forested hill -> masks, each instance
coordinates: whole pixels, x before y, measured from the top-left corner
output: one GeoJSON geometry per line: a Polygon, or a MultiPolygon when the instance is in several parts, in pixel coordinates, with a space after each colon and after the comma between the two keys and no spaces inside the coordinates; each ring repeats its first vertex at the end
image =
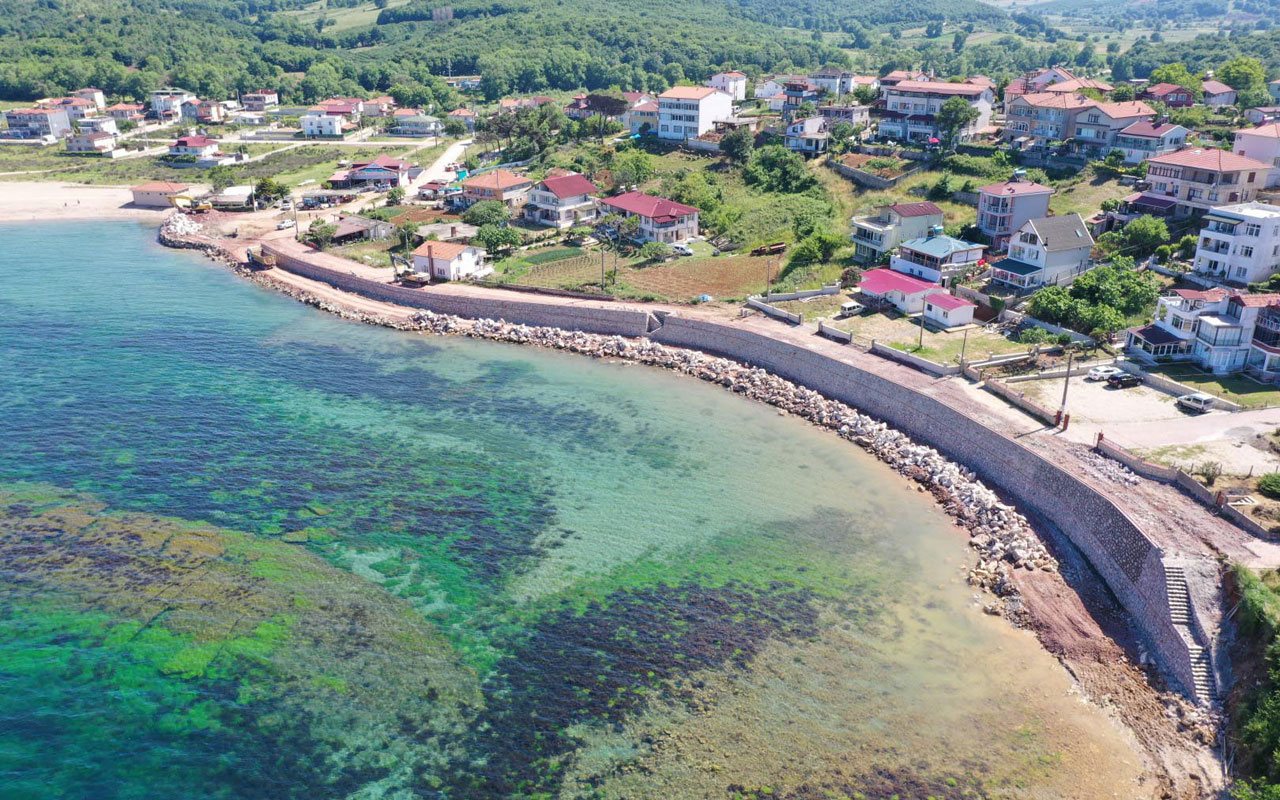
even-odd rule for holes
{"type": "Polygon", "coordinates": [[[485,72],[487,95],[617,85],[659,90],[683,78],[700,79],[722,67],[758,66],[761,70],[808,69],[828,63],[847,63],[847,54],[827,43],[818,31],[845,31],[930,20],[1006,22],[1003,12],[973,0],[922,0],[916,5],[880,0],[862,4],[831,0],[461,0],[412,0],[408,4],[380,3],[387,7],[361,24],[338,24],[352,5],[369,6],[370,0],[329,0],[325,12],[293,13],[310,4],[307,0],[0,0],[0,99],[31,99],[93,83],[116,95],[140,96],[151,86],[172,82],[209,96],[226,96],[264,84],[282,87],[295,100],[314,99],[315,92],[385,90],[398,83],[426,83],[432,74],[485,72]],[[309,81],[294,89],[299,73],[306,73],[309,81]]]}

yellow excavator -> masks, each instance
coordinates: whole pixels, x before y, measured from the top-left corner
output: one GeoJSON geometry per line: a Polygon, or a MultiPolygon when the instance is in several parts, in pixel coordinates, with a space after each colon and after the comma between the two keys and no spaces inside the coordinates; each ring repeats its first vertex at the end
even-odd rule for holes
{"type": "Polygon", "coordinates": [[[206,201],[199,201],[195,198],[189,195],[170,195],[168,199],[172,207],[194,213],[201,213],[212,210],[211,204],[206,201]]]}

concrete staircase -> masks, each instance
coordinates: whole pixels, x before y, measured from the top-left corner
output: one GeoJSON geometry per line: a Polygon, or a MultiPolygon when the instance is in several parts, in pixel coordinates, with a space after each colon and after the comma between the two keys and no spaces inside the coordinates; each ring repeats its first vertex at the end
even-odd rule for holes
{"type": "Polygon", "coordinates": [[[1190,653],[1191,667],[1195,693],[1202,702],[1211,703],[1218,699],[1216,681],[1209,652],[1198,643],[1191,615],[1189,592],[1183,568],[1166,564],[1164,567],[1170,616],[1174,626],[1182,636],[1190,653]]]}

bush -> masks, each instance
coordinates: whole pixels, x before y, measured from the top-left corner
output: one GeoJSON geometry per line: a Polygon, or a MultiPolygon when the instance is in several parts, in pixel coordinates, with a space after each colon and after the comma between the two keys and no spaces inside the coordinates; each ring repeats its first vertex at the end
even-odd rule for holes
{"type": "Polygon", "coordinates": [[[1214,461],[1206,461],[1196,465],[1193,473],[1204,479],[1206,486],[1211,487],[1221,475],[1223,471],[1222,462],[1214,461]]]}
{"type": "Polygon", "coordinates": [[[669,246],[661,242],[651,241],[642,245],[639,250],[639,255],[647,261],[654,262],[664,261],[669,255],[671,251],[669,246]]]}
{"type": "Polygon", "coordinates": [[[1280,472],[1273,472],[1262,475],[1258,480],[1257,487],[1259,492],[1265,496],[1274,499],[1280,499],[1280,472]]]}
{"type": "Polygon", "coordinates": [[[462,218],[465,223],[479,227],[487,225],[498,225],[506,222],[510,216],[510,210],[502,203],[495,200],[486,200],[474,204],[463,213],[462,218]]]}
{"type": "Polygon", "coordinates": [[[1164,264],[1168,262],[1172,253],[1172,248],[1167,244],[1162,244],[1156,248],[1155,255],[1159,263],[1164,264]]]}
{"type": "Polygon", "coordinates": [[[840,284],[841,288],[851,288],[856,286],[860,283],[862,275],[862,270],[856,267],[849,267],[842,271],[840,278],[840,284]]]}
{"type": "Polygon", "coordinates": [[[1050,338],[1049,332],[1044,329],[1037,327],[1032,327],[1024,329],[1020,334],[1018,341],[1024,344],[1040,344],[1048,342],[1050,338]]]}

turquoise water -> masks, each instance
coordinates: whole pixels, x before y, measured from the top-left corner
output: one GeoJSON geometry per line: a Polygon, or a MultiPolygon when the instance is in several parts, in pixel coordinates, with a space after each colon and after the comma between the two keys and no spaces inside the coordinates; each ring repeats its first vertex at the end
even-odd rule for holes
{"type": "Polygon", "coordinates": [[[151,230],[123,222],[0,226],[0,797],[11,798],[296,798],[727,797],[770,791],[779,796],[1091,796],[1132,782],[1141,768],[1120,732],[1069,694],[1065,677],[1031,639],[977,613],[963,581],[965,540],[924,498],[871,458],[833,437],[711,386],[646,368],[462,339],[431,339],[346,323],[251,285],[193,255],[158,248],[151,230]]]}

